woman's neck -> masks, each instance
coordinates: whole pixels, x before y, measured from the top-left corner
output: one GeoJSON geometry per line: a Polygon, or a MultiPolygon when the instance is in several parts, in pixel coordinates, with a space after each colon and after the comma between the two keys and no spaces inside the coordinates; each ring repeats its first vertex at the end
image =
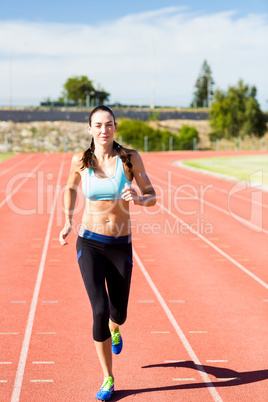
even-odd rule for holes
{"type": "Polygon", "coordinates": [[[113,149],[113,144],[114,143],[110,144],[106,147],[100,146],[97,145],[99,144],[95,144],[94,156],[101,162],[102,161],[106,161],[117,154],[114,148],[113,149]]]}

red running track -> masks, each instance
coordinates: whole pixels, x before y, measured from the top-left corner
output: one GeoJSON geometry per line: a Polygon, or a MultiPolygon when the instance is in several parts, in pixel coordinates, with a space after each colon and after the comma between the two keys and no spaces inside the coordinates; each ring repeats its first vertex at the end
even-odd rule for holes
{"type": "MultiPolygon", "coordinates": [[[[260,190],[184,169],[173,165],[173,161],[201,156],[199,152],[176,152],[156,154],[143,154],[146,169],[157,191],[158,201],[156,206],[147,210],[132,206],[132,224],[134,255],[134,269],[127,323],[122,328],[124,352],[114,358],[114,366],[116,391],[111,400],[160,401],[266,401],[268,396],[267,344],[268,334],[267,311],[267,274],[268,194],[260,190]]],[[[69,171],[71,154],[22,154],[1,163],[0,180],[1,252],[0,401],[93,401],[103,379],[95,352],[91,334],[92,319],[90,307],[77,264],[75,252],[75,243],[83,206],[83,197],[79,196],[76,218],[77,224],[66,247],[59,246],[58,236],[63,224],[62,197],[69,171]]],[[[212,152],[204,152],[202,156],[215,156],[212,152]]],[[[216,155],[227,155],[227,151],[216,155]]]]}

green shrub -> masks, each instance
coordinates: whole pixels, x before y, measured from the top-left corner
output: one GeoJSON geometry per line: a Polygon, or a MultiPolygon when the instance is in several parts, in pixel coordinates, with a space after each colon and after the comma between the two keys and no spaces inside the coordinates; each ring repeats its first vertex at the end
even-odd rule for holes
{"type": "Polygon", "coordinates": [[[219,139],[223,138],[223,134],[216,132],[212,132],[208,134],[209,140],[212,142],[216,142],[217,139],[219,139]]]}
{"type": "Polygon", "coordinates": [[[194,138],[196,138],[196,143],[197,145],[200,140],[199,135],[197,129],[194,127],[189,126],[187,125],[183,125],[180,131],[180,136],[179,134],[178,140],[179,144],[178,145],[180,150],[192,150],[193,148],[194,138]]]}
{"type": "Polygon", "coordinates": [[[196,128],[185,125],[180,129],[180,135],[174,134],[167,130],[154,129],[142,121],[123,119],[119,124],[117,132],[117,141],[121,136],[123,144],[124,144],[128,147],[133,148],[139,151],[144,151],[144,138],[148,137],[148,151],[160,151],[164,150],[168,151],[170,148],[170,139],[172,139],[172,150],[188,150],[193,149],[193,139],[196,138],[199,143],[199,137],[196,128]]]}
{"type": "Polygon", "coordinates": [[[169,148],[169,138],[173,136],[173,146],[175,145],[177,136],[173,134],[167,130],[156,130],[151,127],[147,124],[141,121],[124,119],[119,124],[117,134],[117,139],[122,138],[122,143],[131,148],[137,149],[139,151],[144,151],[144,138],[147,137],[148,139],[148,151],[162,151],[164,147],[167,151],[169,148]]]}

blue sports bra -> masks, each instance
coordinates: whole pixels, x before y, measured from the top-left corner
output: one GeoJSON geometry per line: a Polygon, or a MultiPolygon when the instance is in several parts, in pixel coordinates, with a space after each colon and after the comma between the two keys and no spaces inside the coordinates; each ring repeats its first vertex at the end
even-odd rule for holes
{"type": "Polygon", "coordinates": [[[82,191],[85,197],[90,200],[94,201],[103,200],[109,200],[120,199],[124,188],[126,183],[131,187],[131,181],[128,180],[125,174],[124,169],[123,163],[120,157],[116,154],[116,164],[115,171],[113,176],[108,178],[99,178],[95,176],[94,169],[88,168],[86,170],[82,176],[82,191]]]}

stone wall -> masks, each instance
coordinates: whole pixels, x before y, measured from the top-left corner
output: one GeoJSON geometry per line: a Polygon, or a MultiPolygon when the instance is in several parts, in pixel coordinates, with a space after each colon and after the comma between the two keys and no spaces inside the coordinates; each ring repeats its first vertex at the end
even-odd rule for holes
{"type": "Polygon", "coordinates": [[[7,140],[9,151],[18,152],[61,152],[65,151],[78,152],[85,149],[89,146],[90,137],[88,132],[86,123],[62,122],[56,121],[52,122],[48,121],[44,122],[18,123],[1,121],[0,124],[0,152],[7,152],[7,140]]]}

